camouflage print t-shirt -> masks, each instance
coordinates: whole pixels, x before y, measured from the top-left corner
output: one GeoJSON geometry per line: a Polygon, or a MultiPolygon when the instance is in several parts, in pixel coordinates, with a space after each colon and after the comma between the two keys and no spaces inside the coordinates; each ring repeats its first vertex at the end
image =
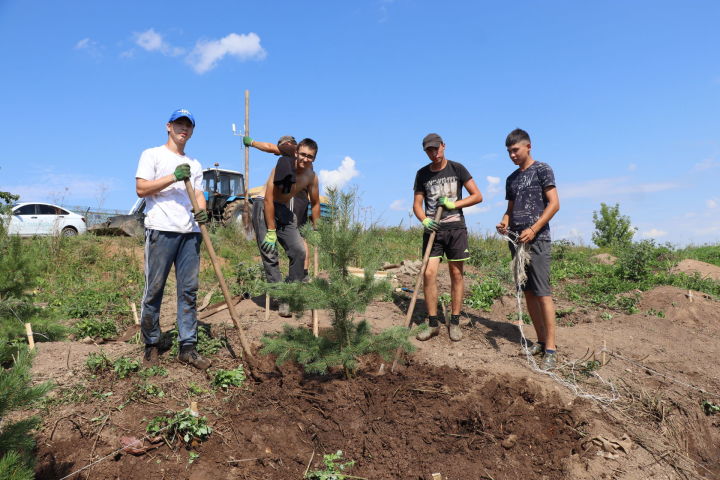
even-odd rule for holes
{"type": "MultiPolygon", "coordinates": [[[[553,170],[548,164],[536,161],[524,171],[517,169],[506,180],[506,200],[514,202],[510,218],[509,229],[518,234],[534,224],[542,214],[547,205],[548,201],[544,191],[547,187],[555,186],[555,180],[553,170]]],[[[549,221],[537,234],[536,238],[540,240],[551,240],[549,221]]]]}

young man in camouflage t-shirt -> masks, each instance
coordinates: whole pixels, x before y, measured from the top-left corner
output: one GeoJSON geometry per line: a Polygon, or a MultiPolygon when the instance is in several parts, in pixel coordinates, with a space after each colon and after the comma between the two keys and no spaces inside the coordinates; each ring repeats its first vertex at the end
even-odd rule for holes
{"type": "Polygon", "coordinates": [[[432,133],[423,138],[423,148],[431,163],[417,171],[414,187],[414,199],[413,210],[416,217],[424,224],[423,253],[428,245],[431,230],[437,232],[424,275],[424,293],[429,319],[429,329],[420,332],[416,338],[424,342],[439,334],[439,320],[444,324],[444,319],[439,319],[437,312],[438,294],[436,280],[440,261],[444,253],[448,261],[451,284],[451,316],[448,329],[450,340],[459,341],[462,337],[459,323],[464,291],[463,264],[469,257],[467,231],[462,208],[469,207],[482,201],[482,196],[471,175],[462,164],[449,160],[445,156],[445,144],[439,135],[432,133]],[[441,218],[436,222],[433,218],[436,214],[439,205],[443,207],[441,218]],[[470,196],[463,198],[462,192],[463,186],[470,196]]]}
{"type": "MultiPolygon", "coordinates": [[[[543,355],[541,367],[546,370],[554,369],[556,362],[555,323],[555,308],[551,294],[550,277],[550,248],[551,242],[549,221],[559,209],[559,201],[553,171],[548,164],[536,161],[532,158],[530,137],[524,130],[515,129],[507,136],[506,145],[510,158],[519,168],[508,177],[506,183],[506,197],[508,208],[501,221],[496,227],[499,233],[505,234],[509,231],[517,235],[519,243],[528,243],[531,259],[526,269],[528,278],[523,287],[529,314],[532,320],[538,340],[530,349],[533,355],[543,355]]],[[[511,253],[515,256],[514,246],[510,243],[511,253]]]]}

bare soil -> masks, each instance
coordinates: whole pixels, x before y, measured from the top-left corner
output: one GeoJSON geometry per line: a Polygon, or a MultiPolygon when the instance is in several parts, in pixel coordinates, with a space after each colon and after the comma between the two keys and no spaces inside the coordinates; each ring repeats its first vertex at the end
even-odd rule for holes
{"type": "MultiPolygon", "coordinates": [[[[720,371],[715,362],[720,352],[720,310],[716,299],[668,286],[642,293],[639,314],[604,316],[578,307],[570,316],[557,319],[561,361],[557,376],[585,394],[616,398],[610,403],[582,397],[549,376],[537,371],[522,353],[519,327],[507,317],[518,314],[515,296],[497,299],[490,312],[465,310],[462,342],[451,342],[445,333],[423,344],[395,374],[379,359],[365,359],[357,377],[347,380],[336,374],[321,378],[303,374],[290,364],[274,372],[271,359],[263,356],[264,381],[226,392],[212,390],[207,375],[179,364],[166,353],[160,358],[170,375],[148,379],[165,390],[165,398],[141,397],[127,403],[140,377],[119,380],[109,373],[92,378],[83,367],[86,354],[103,349],[109,356],[140,355],[141,346],[118,342],[98,345],[69,342],[39,344],[34,369],[37,378],[57,381],[56,402],[43,416],[43,425],[38,434],[37,479],[59,479],[107,456],[73,478],[301,479],[307,468],[320,469],[323,454],[343,450],[344,458],[356,461],[349,474],[366,479],[430,479],[439,472],[444,480],[493,479],[720,479],[720,415],[705,415],[701,403],[705,400],[720,404],[720,371]],[[140,457],[120,452],[122,436],[144,437],[147,420],[166,411],[186,408],[194,399],[215,430],[208,440],[193,447],[200,457],[189,464],[189,452],[183,446],[160,444],[140,457]],[[57,401],[74,386],[87,394],[78,404],[57,401]],[[197,397],[187,391],[191,382],[209,391],[197,397]]],[[[262,334],[279,330],[284,323],[306,324],[311,315],[285,320],[272,310],[266,322],[263,298],[241,301],[237,307],[250,340],[257,345],[262,334]]],[[[363,315],[377,330],[404,323],[409,293],[390,302],[374,302],[363,315]]],[[[241,350],[227,310],[203,319],[217,336],[228,336],[234,353],[241,350]]],[[[174,325],[174,297],[169,287],[161,322],[165,331],[174,325]]],[[[239,362],[227,349],[213,357],[213,368],[234,368],[239,362]]],[[[449,291],[447,271],[441,271],[440,291],[449,291]]],[[[415,277],[400,278],[400,285],[413,288],[415,277]]],[[[320,312],[321,327],[329,327],[328,312],[320,312]]],[[[419,318],[425,313],[421,297],[415,310],[419,318]]],[[[531,326],[523,325],[524,335],[535,338],[531,326]]]]}

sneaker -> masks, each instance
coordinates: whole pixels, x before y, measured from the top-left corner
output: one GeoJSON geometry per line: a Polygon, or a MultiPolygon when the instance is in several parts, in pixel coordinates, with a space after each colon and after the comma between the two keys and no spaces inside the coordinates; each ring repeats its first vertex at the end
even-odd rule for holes
{"type": "Polygon", "coordinates": [[[532,346],[528,348],[530,355],[535,356],[540,355],[544,353],[544,346],[537,342],[535,342],[532,346]]]}
{"type": "Polygon", "coordinates": [[[291,317],[292,315],[290,311],[290,308],[288,303],[282,303],[279,305],[278,312],[279,316],[286,318],[291,317]]]}
{"type": "Polygon", "coordinates": [[[462,332],[459,324],[455,324],[451,322],[448,327],[449,338],[453,341],[457,342],[461,340],[462,338],[462,332]]]}
{"type": "Polygon", "coordinates": [[[205,370],[211,366],[211,361],[199,355],[196,350],[194,345],[182,345],[178,356],[178,360],[182,363],[191,365],[201,370],[205,370]]]}
{"type": "Polygon", "coordinates": [[[420,341],[426,341],[438,335],[440,330],[440,329],[439,325],[435,327],[430,327],[427,329],[422,331],[416,335],[416,339],[420,341]]]}
{"type": "Polygon", "coordinates": [[[159,352],[157,344],[146,344],[145,347],[142,362],[144,369],[158,364],[158,360],[159,352]]]}
{"type": "Polygon", "coordinates": [[[542,360],[540,367],[543,370],[548,371],[556,369],[557,359],[557,352],[551,353],[545,353],[542,360]]]}

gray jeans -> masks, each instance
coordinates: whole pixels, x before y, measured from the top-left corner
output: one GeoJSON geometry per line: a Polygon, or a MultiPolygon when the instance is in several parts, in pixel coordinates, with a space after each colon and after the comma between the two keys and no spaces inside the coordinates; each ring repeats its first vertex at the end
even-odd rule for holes
{"type": "MultiPolygon", "coordinates": [[[[288,275],[286,282],[303,281],[304,275],[305,249],[303,240],[298,229],[296,216],[286,205],[274,202],[276,229],[278,242],[286,252],[290,262],[288,275]]],[[[253,200],[252,222],[256,235],[257,245],[261,245],[267,232],[267,228],[265,220],[264,199],[258,198],[253,200]]],[[[262,260],[268,283],[278,283],[282,281],[282,277],[279,266],[279,255],[275,253],[267,253],[260,250],[262,260]]]]}

